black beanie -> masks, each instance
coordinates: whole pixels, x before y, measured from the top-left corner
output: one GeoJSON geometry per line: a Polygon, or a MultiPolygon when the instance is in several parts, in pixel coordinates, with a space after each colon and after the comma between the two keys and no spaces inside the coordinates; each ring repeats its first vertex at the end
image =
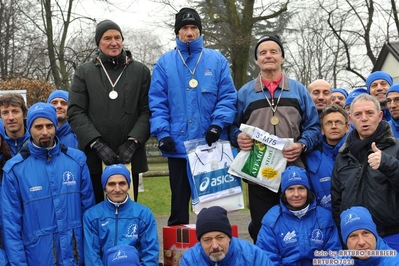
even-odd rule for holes
{"type": "Polygon", "coordinates": [[[194,25],[198,27],[201,35],[202,33],[202,27],[201,20],[199,15],[194,9],[188,8],[182,8],[175,16],[175,34],[177,35],[179,31],[183,26],[188,25],[194,25]]]}
{"type": "Polygon", "coordinates": [[[205,233],[215,231],[219,231],[224,233],[231,238],[232,236],[232,231],[230,223],[228,219],[226,210],[224,208],[217,206],[213,206],[209,208],[203,208],[200,212],[197,217],[196,227],[196,231],[198,242],[205,233]]]}
{"type": "Polygon", "coordinates": [[[256,44],[255,49],[255,60],[257,60],[257,50],[259,45],[263,42],[268,41],[272,41],[276,42],[279,46],[281,50],[283,59],[284,57],[284,50],[279,36],[277,35],[272,35],[268,34],[261,37],[256,44]]]}
{"type": "Polygon", "coordinates": [[[97,25],[95,35],[95,40],[97,47],[104,33],[108,30],[113,29],[119,31],[122,37],[122,40],[124,40],[121,29],[120,28],[116,23],[110,20],[106,20],[99,22],[97,25]]]}

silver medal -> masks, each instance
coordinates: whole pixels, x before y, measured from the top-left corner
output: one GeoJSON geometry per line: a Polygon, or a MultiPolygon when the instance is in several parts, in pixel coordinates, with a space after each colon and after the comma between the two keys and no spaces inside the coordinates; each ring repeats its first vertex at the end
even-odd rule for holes
{"type": "Polygon", "coordinates": [[[112,90],[109,94],[109,98],[114,100],[115,99],[118,97],[118,93],[117,92],[113,90],[113,92],[112,90]]]}

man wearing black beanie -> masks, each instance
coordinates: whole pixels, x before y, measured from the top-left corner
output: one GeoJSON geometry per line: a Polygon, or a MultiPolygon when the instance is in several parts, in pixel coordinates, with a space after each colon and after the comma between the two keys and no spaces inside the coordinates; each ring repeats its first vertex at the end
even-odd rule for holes
{"type": "Polygon", "coordinates": [[[171,191],[171,214],[168,221],[168,226],[189,223],[189,204],[191,193],[187,171],[186,153],[184,142],[190,140],[204,138],[209,146],[220,139],[228,140],[227,128],[233,121],[236,111],[235,107],[237,94],[232,78],[228,60],[218,51],[203,47],[202,25],[200,15],[192,8],[182,8],[175,16],[174,31],[176,35],[176,48],[162,55],[153,68],[153,73],[149,95],[149,104],[152,115],[150,120],[151,126],[151,134],[159,139],[159,147],[163,156],[168,157],[169,176],[171,191]]]}
{"type": "Polygon", "coordinates": [[[102,168],[106,165],[121,163],[131,167],[132,178],[133,182],[134,200],[137,201],[138,189],[138,174],[148,171],[145,143],[149,138],[149,123],[150,113],[148,105],[148,91],[150,83],[150,71],[145,65],[134,60],[130,51],[123,49],[123,39],[122,31],[118,24],[110,20],[104,20],[97,24],[94,40],[99,50],[92,61],[84,63],[77,68],[71,86],[69,94],[68,121],[78,138],[78,147],[85,152],[97,203],[105,199],[101,181],[102,168]]]}
{"type": "Polygon", "coordinates": [[[259,265],[264,266],[273,265],[271,261],[264,251],[256,246],[247,241],[238,238],[232,237],[232,230],[228,219],[226,210],[218,206],[213,206],[211,207],[202,209],[198,215],[196,225],[196,232],[199,243],[185,252],[180,263],[181,266],[202,265],[259,265]]]}
{"type": "MultiPolygon", "coordinates": [[[[243,85],[238,93],[237,108],[238,112],[233,124],[230,128],[230,140],[232,144],[244,151],[251,151],[254,145],[252,137],[240,131],[240,124],[246,124],[260,128],[271,134],[281,138],[289,138],[295,140],[292,144],[282,150],[283,155],[286,159],[288,165],[304,167],[305,152],[313,150],[318,143],[320,126],[317,110],[311,97],[304,85],[297,81],[289,78],[283,71],[282,67],[285,57],[282,41],[278,35],[267,34],[259,38],[255,46],[254,58],[260,70],[258,77],[243,85]]],[[[279,203],[280,193],[251,182],[248,185],[248,197],[252,222],[251,222],[248,230],[255,244],[261,226],[262,219],[269,209],[279,203]]],[[[254,171],[258,171],[255,166],[254,171]]]]}

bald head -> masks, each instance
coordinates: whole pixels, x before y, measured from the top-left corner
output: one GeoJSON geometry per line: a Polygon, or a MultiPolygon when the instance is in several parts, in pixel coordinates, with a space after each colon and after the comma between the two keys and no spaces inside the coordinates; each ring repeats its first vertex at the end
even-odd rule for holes
{"type": "Polygon", "coordinates": [[[321,79],[319,79],[314,81],[308,85],[308,91],[312,98],[315,104],[317,110],[320,112],[329,104],[331,96],[332,87],[328,81],[321,79]]]}

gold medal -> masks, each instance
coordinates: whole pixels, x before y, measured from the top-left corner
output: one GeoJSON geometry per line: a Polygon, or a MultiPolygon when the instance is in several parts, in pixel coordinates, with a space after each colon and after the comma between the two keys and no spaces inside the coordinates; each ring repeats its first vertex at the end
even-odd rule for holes
{"type": "Polygon", "coordinates": [[[113,90],[113,92],[112,90],[109,94],[109,98],[113,100],[117,98],[118,97],[118,93],[117,92],[113,90]]]}
{"type": "Polygon", "coordinates": [[[273,115],[270,119],[270,123],[273,125],[275,125],[279,124],[279,118],[273,115]]]}
{"type": "Polygon", "coordinates": [[[192,88],[196,88],[198,85],[198,81],[196,79],[192,78],[189,82],[189,86],[192,88]]]}

